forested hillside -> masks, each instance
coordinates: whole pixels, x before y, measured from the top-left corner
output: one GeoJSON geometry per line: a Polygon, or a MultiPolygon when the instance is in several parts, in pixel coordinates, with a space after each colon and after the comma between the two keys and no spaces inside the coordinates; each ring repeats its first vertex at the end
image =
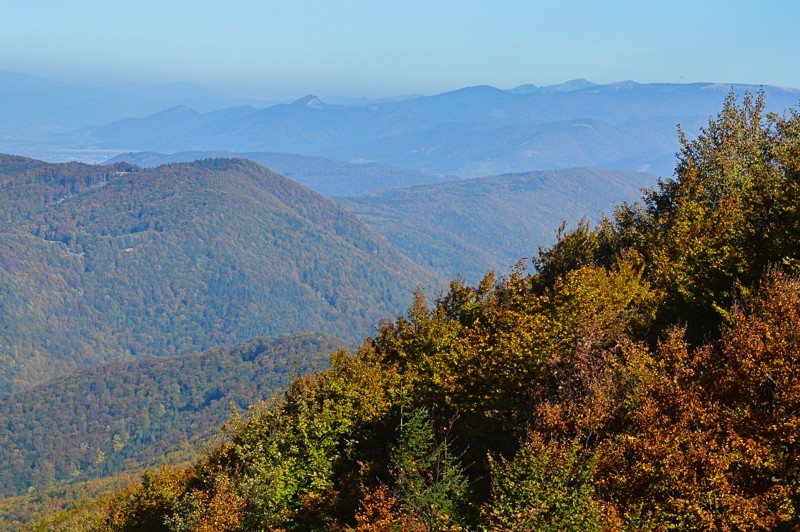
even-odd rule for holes
{"type": "Polygon", "coordinates": [[[395,314],[410,302],[410,294],[418,283],[437,284],[436,277],[419,267],[333,202],[252,162],[243,160],[215,160],[142,169],[125,164],[103,167],[72,163],[54,165],[14,156],[0,156],[0,395],[97,362],[197,351],[217,344],[243,341],[256,336],[304,331],[325,332],[357,343],[381,319],[395,314]]]}
{"type": "Polygon", "coordinates": [[[436,270],[447,278],[459,276],[470,282],[477,282],[487,270],[506,271],[522,257],[529,258],[536,254],[539,246],[549,246],[555,242],[558,228],[562,221],[574,228],[583,217],[598,221],[604,211],[610,214],[615,203],[637,200],[642,188],[655,186],[657,177],[644,173],[574,168],[470,179],[430,185],[398,188],[352,197],[341,198],[340,203],[417,263],[436,270]]]}
{"type": "Polygon", "coordinates": [[[0,398],[0,497],[47,489],[61,484],[116,474],[124,470],[160,463],[180,455],[185,459],[197,454],[211,429],[215,429],[229,417],[232,406],[244,410],[251,404],[268,399],[294,375],[326,368],[330,353],[343,345],[339,340],[319,335],[256,338],[240,345],[217,347],[201,353],[164,357],[153,357],[139,361],[112,363],[81,370],[38,386],[0,398]]]}
{"type": "Polygon", "coordinates": [[[335,354],[329,370],[297,379],[280,398],[233,420],[232,436],[193,467],[147,474],[140,483],[76,512],[52,517],[49,525],[117,530],[448,530],[471,529],[502,530],[689,530],[798,529],[800,522],[800,232],[800,116],[796,110],[781,116],[763,114],[763,101],[748,96],[740,106],[732,96],[695,141],[683,139],[675,180],[665,180],[638,205],[622,207],[594,228],[581,226],[538,255],[529,274],[522,265],[502,279],[489,275],[473,287],[457,280],[430,306],[419,291],[406,317],[387,323],[355,355],[335,354]]]}

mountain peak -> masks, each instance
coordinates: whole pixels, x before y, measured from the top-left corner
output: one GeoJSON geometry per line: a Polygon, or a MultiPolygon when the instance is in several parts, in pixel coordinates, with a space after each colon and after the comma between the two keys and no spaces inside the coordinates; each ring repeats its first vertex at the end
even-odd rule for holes
{"type": "Polygon", "coordinates": [[[318,108],[325,106],[326,104],[315,95],[307,95],[292,102],[292,105],[305,106],[309,107],[318,108]]]}
{"type": "Polygon", "coordinates": [[[166,109],[155,114],[150,116],[172,117],[187,116],[196,116],[200,114],[193,109],[185,105],[176,105],[176,106],[166,109]]]}
{"type": "Polygon", "coordinates": [[[452,101],[466,102],[487,99],[506,93],[502,90],[488,85],[477,85],[462,88],[428,97],[436,99],[449,99],[452,101]]]}
{"type": "Polygon", "coordinates": [[[598,85],[583,78],[576,79],[570,80],[559,84],[547,86],[542,88],[544,92],[571,92],[597,86],[598,85]]]}
{"type": "Polygon", "coordinates": [[[536,93],[541,91],[541,89],[538,85],[527,83],[529,84],[524,84],[520,85],[508,90],[508,92],[516,94],[531,94],[536,93]]]}

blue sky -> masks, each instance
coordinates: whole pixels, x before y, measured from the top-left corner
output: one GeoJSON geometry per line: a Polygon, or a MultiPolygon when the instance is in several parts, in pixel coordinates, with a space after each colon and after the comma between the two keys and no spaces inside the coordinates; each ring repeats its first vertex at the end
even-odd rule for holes
{"type": "Polygon", "coordinates": [[[787,0],[555,1],[404,0],[400,1],[212,0],[3,0],[0,21],[0,70],[23,72],[72,83],[95,84],[191,81],[240,97],[293,98],[307,93],[375,97],[402,94],[430,94],[483,83],[506,89],[524,83],[546,85],[581,77],[602,83],[630,79],[642,82],[736,82],[800,87],[800,2],[787,0]]]}

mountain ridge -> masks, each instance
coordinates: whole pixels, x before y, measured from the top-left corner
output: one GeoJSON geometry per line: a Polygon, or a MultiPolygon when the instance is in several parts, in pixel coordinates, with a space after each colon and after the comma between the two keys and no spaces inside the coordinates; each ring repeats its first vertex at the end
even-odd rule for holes
{"type": "Polygon", "coordinates": [[[457,180],[385,190],[362,195],[340,198],[341,204],[415,261],[438,271],[445,277],[454,278],[458,276],[471,283],[477,283],[487,270],[506,271],[523,257],[532,257],[540,246],[545,247],[555,243],[557,229],[562,222],[573,228],[584,218],[598,221],[602,214],[611,215],[616,204],[638,200],[642,188],[655,186],[657,179],[653,174],[622,171],[607,171],[583,168],[573,168],[457,180]]]}
{"type": "MultiPolygon", "coordinates": [[[[678,122],[690,136],[697,133],[710,113],[721,105],[728,92],[759,91],[762,87],[752,85],[708,83],[681,84],[621,82],[599,85],[580,79],[535,90],[504,90],[489,86],[467,87],[435,95],[388,102],[372,102],[354,106],[329,105],[313,96],[265,108],[231,108],[166,120],[157,113],[143,118],[129,119],[49,137],[50,150],[162,151],[167,152],[215,150],[285,152],[343,160],[369,160],[439,174],[455,174],[465,177],[578,166],[617,165],[640,158],[644,164],[659,165],[655,173],[670,175],[672,169],[659,162],[666,156],[672,156],[678,147],[674,131],[678,122]],[[588,120],[606,124],[607,135],[589,139],[559,131],[560,124],[588,120]],[[612,150],[586,151],[575,158],[571,150],[537,141],[536,137],[561,135],[569,145],[580,146],[606,143],[612,150]],[[642,145],[638,140],[640,134],[663,139],[655,146],[642,145]],[[667,118],[660,123],[651,121],[655,117],[667,118]],[[534,156],[534,152],[547,153],[547,157],[534,156]],[[470,150],[457,150],[468,143],[470,150]]],[[[798,92],[777,87],[765,87],[768,110],[781,110],[798,104],[798,92]]]]}
{"type": "Polygon", "coordinates": [[[240,158],[252,160],[281,174],[315,191],[328,196],[341,196],[359,194],[380,189],[443,181],[454,177],[427,174],[415,170],[372,162],[352,163],[319,157],[277,152],[241,152],[219,151],[201,151],[167,154],[156,152],[131,152],[121,154],[108,160],[104,164],[127,162],[144,167],[149,167],[178,162],[189,162],[211,158],[240,158]]]}
{"type": "Polygon", "coordinates": [[[0,163],[0,199],[4,208],[0,215],[0,299],[4,326],[0,331],[0,349],[5,360],[0,387],[4,393],[98,361],[196,351],[212,345],[278,333],[320,331],[356,342],[369,333],[374,322],[399,313],[416,284],[440,282],[331,200],[245,159],[211,160],[145,169],[123,164],[103,167],[71,163],[57,165],[10,157],[15,166],[4,171],[0,163]]]}

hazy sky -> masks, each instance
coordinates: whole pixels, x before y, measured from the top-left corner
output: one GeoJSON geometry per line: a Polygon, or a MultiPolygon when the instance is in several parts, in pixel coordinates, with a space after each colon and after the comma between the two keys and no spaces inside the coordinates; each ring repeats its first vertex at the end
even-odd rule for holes
{"type": "Polygon", "coordinates": [[[0,70],[24,72],[67,82],[92,84],[190,81],[221,90],[236,97],[289,98],[309,93],[371,97],[401,94],[429,94],[470,85],[487,84],[506,89],[524,83],[544,85],[581,77],[600,83],[631,79],[641,82],[736,82],[800,87],[800,2],[793,0],[624,0],[486,0],[362,0],[226,0],[0,0],[0,70]]]}

